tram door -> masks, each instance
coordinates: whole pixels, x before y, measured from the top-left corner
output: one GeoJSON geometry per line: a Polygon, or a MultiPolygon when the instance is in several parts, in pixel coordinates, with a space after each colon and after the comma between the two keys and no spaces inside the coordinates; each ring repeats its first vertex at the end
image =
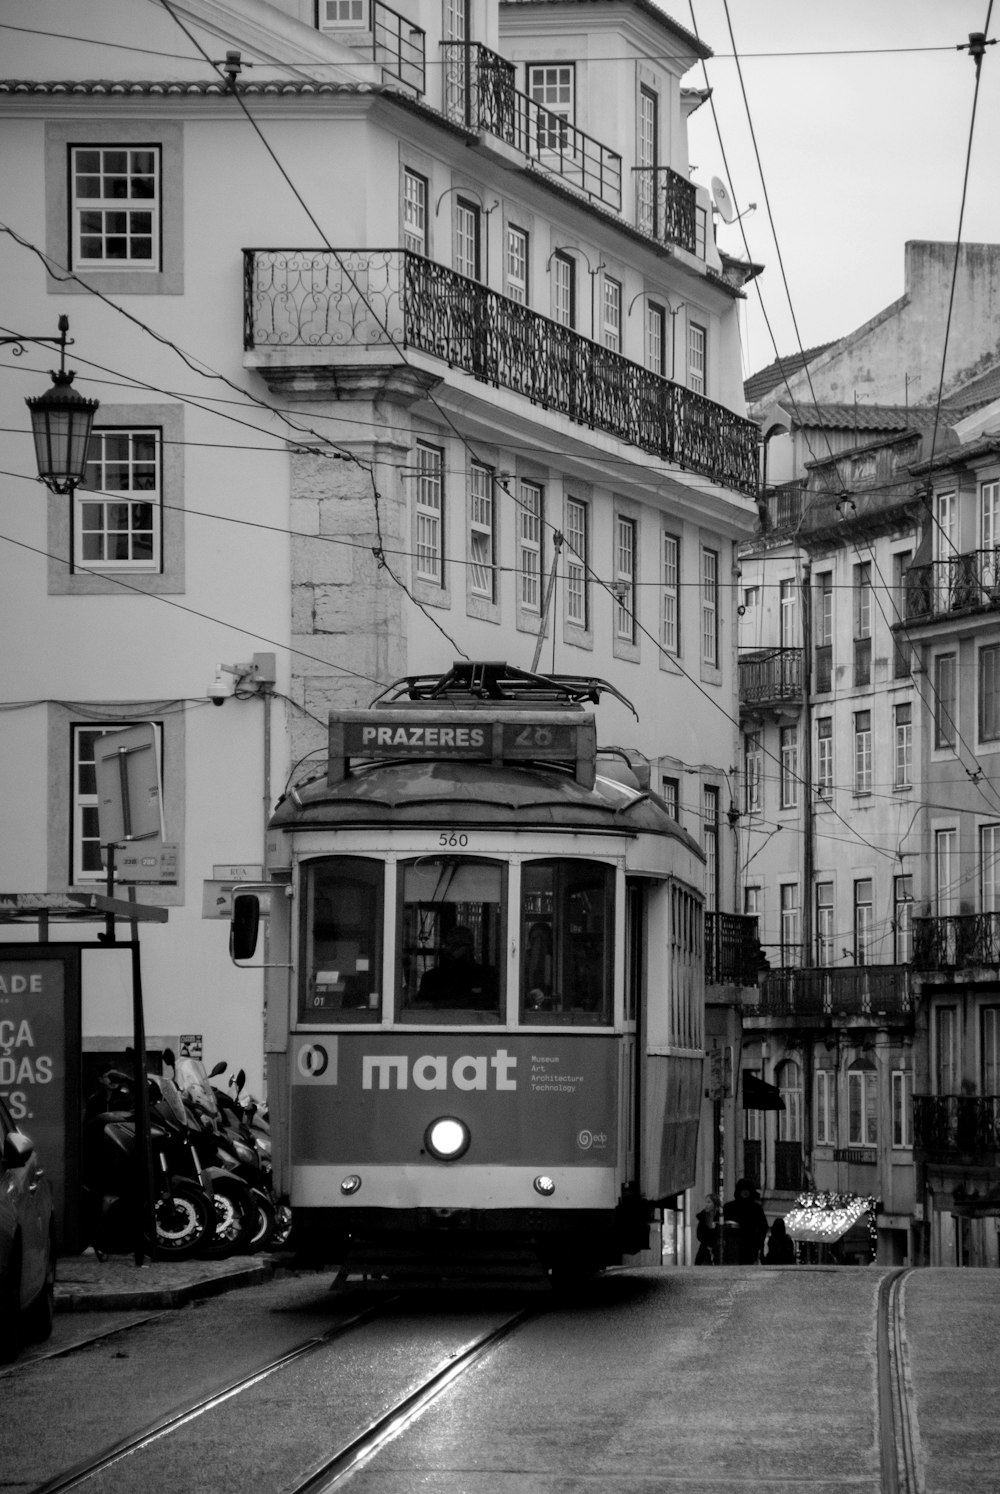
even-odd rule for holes
{"type": "Polygon", "coordinates": [[[642,995],[645,977],[646,939],[646,894],[644,884],[636,879],[626,881],[625,929],[624,1030],[622,1046],[622,1115],[626,1140],[625,1183],[635,1183],[639,1177],[639,1148],[642,1132],[641,1117],[642,1095],[642,995]]]}

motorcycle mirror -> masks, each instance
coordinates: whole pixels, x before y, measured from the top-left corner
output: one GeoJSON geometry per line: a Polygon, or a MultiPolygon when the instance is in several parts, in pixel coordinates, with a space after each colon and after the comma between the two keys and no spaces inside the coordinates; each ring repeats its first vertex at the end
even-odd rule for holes
{"type": "Polygon", "coordinates": [[[227,1067],[227,1063],[224,1061],[218,1061],[210,1071],[208,1077],[212,1078],[224,1072],[227,1067]]]}
{"type": "Polygon", "coordinates": [[[236,1075],[235,1085],[236,1093],[239,1094],[243,1087],[246,1081],[245,1071],[241,1068],[236,1075]]]}
{"type": "Polygon", "coordinates": [[[176,1058],[174,1052],[170,1047],[163,1048],[162,1057],[164,1062],[174,1070],[176,1067],[176,1058]]]}

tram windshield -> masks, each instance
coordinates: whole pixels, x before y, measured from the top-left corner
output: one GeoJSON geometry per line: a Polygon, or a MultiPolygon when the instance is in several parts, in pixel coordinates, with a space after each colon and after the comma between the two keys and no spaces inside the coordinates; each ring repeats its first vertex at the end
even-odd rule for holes
{"type": "Polygon", "coordinates": [[[303,882],[303,912],[304,976],[300,996],[300,1020],[326,1023],[379,1021],[382,1003],[382,912],[384,873],[383,862],[342,856],[306,867],[303,882]]]}
{"type": "Polygon", "coordinates": [[[400,1019],[404,1021],[459,1022],[498,1022],[502,1006],[502,982],[505,866],[501,863],[472,858],[426,856],[401,864],[399,897],[400,1019]]]}
{"type": "Polygon", "coordinates": [[[525,863],[522,868],[521,947],[521,1021],[528,1024],[563,1023],[599,1025],[611,1022],[612,996],[613,868],[604,864],[568,859],[525,863]]]}

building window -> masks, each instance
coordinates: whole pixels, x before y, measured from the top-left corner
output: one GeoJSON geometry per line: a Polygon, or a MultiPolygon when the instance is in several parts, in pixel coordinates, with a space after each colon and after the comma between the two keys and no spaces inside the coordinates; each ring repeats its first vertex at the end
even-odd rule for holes
{"type": "Polygon", "coordinates": [[[665,347],[666,337],[666,317],[665,308],[649,301],[646,306],[645,326],[646,334],[646,368],[657,376],[664,376],[666,365],[665,347]]]}
{"type": "Polygon", "coordinates": [[[719,837],[720,830],[719,819],[719,789],[713,786],[703,786],[703,841],[706,858],[706,912],[716,912],[719,906],[720,876],[719,837]]]}
{"type": "Polygon", "coordinates": [[[576,320],[575,269],[574,261],[568,256],[556,251],[552,258],[553,290],[553,317],[556,322],[568,328],[574,328],[576,320]]]}
{"type": "Polygon", "coordinates": [[[908,964],[912,961],[913,947],[912,912],[913,902],[911,875],[903,874],[894,877],[894,914],[893,921],[894,943],[894,962],[898,964],[908,964]]]}
{"type": "Polygon", "coordinates": [[[783,967],[798,966],[801,962],[800,933],[800,910],[798,885],[794,883],[785,883],[780,885],[780,923],[781,963],[783,967]]]}
{"type": "Polygon", "coordinates": [[[854,712],[854,792],[859,795],[872,793],[872,746],[871,711],[854,712]]]}
{"type": "Polygon", "coordinates": [[[796,725],[780,728],[779,739],[780,771],[780,806],[783,810],[796,808],[798,803],[798,787],[799,779],[797,762],[798,740],[798,729],[796,725]]]}
{"type": "Polygon", "coordinates": [[[417,443],[416,549],[416,577],[443,587],[444,581],[443,524],[444,519],[443,498],[443,450],[421,443],[417,443]]]}
{"type": "Polygon", "coordinates": [[[778,1139],[782,1141],[802,1142],[803,1104],[802,1073],[800,1064],[793,1060],[786,1060],[777,1066],[775,1075],[784,1105],[784,1110],[778,1112],[778,1139]]]}
{"type": "Polygon", "coordinates": [[[1000,824],[984,824],[979,827],[979,908],[983,914],[995,914],[1000,912],[1000,824]]]}
{"type": "Polygon", "coordinates": [[[695,204],[695,254],[701,259],[706,259],[707,241],[707,210],[702,206],[695,204]]]}
{"type": "Polygon", "coordinates": [[[833,785],[833,722],[831,716],[817,717],[817,745],[815,786],[817,795],[821,798],[828,800],[832,799],[833,785]]]}
{"type": "Polygon", "coordinates": [[[934,746],[939,749],[954,747],[956,739],[957,701],[957,656],[953,653],[936,655],[934,662],[934,746]]]}
{"type": "Polygon", "coordinates": [[[980,1057],[980,1092],[983,1096],[997,1098],[1000,1094],[1000,1006],[992,1005],[985,1005],[981,1008],[980,1057]]]}
{"type": "Polygon", "coordinates": [[[406,250],[426,256],[428,251],[427,236],[427,199],[428,185],[425,177],[409,169],[403,169],[403,243],[406,250]]]}
{"type": "Polygon", "coordinates": [[[622,290],[621,283],[606,274],[603,278],[602,319],[602,341],[604,346],[613,351],[621,351],[622,299],[622,290]]]}
{"type": "Polygon", "coordinates": [[[653,233],[656,223],[655,203],[659,137],[658,114],[658,96],[646,86],[640,86],[638,104],[636,195],[637,201],[637,226],[646,233],[653,233]]]}
{"type": "Polygon", "coordinates": [[[588,577],[589,555],[589,505],[585,502],[568,496],[566,503],[566,619],[575,626],[586,629],[589,624],[589,584],[588,577]]]}
{"type": "Polygon", "coordinates": [[[618,516],[616,522],[615,578],[614,582],[615,598],[615,633],[619,639],[634,643],[635,636],[636,582],[636,549],[637,527],[634,520],[618,516]]]}
{"type": "Polygon", "coordinates": [[[718,666],[719,591],[718,574],[718,553],[704,547],[701,552],[702,566],[701,584],[702,602],[701,610],[702,626],[702,662],[711,666],[718,666]]]}
{"type": "Polygon", "coordinates": [[[869,561],[854,566],[854,686],[859,687],[870,685],[871,673],[872,596],[871,589],[871,566],[869,561]]]}
{"type": "Polygon", "coordinates": [[[1000,741],[1000,644],[991,644],[978,649],[978,721],[979,741],[1000,741]]]}
{"type": "Polygon", "coordinates": [[[892,1147],[912,1147],[912,1102],[913,1076],[910,1070],[894,1070],[891,1075],[892,1091],[892,1147]]]}
{"type": "Polygon", "coordinates": [[[454,267],[457,273],[471,279],[478,279],[480,275],[480,209],[476,204],[458,196],[456,200],[454,224],[454,267]]]}
{"type": "Polygon", "coordinates": [[[539,151],[563,151],[569,146],[569,129],[574,117],[574,66],[570,64],[532,64],[527,67],[527,94],[539,107],[537,118],[537,143],[539,151]]]}
{"type": "Polygon", "coordinates": [[[157,571],[161,568],[161,520],[160,431],[152,429],[97,429],[92,434],[85,479],[74,495],[73,569],[157,571]]]}
{"type": "Polygon", "coordinates": [[[509,298],[520,304],[527,304],[529,297],[529,237],[527,231],[508,224],[506,232],[506,293],[509,298]]]}
{"type": "Polygon", "coordinates": [[[833,965],[835,956],[834,905],[834,884],[830,882],[816,883],[816,943],[817,965],[825,968],[833,965]]]}
{"type": "Polygon", "coordinates": [[[873,879],[859,879],[854,882],[854,961],[857,966],[870,964],[873,950],[873,879]]]}
{"type": "Polygon", "coordinates": [[[707,390],[707,333],[705,328],[695,323],[688,323],[688,387],[694,392],[705,394],[707,390]]]}
{"type": "Polygon", "coordinates": [[[878,1093],[877,1088],[877,1073],[867,1070],[849,1070],[848,1075],[848,1144],[854,1146],[876,1146],[878,1137],[877,1116],[878,1093]]]}
{"type": "Polygon", "coordinates": [[[541,612],[542,526],[543,493],[540,484],[522,480],[519,485],[518,536],[518,567],[520,579],[520,604],[523,610],[534,613],[541,612]]]}
{"type": "Polygon", "coordinates": [[[160,243],[161,157],[159,146],[141,148],[72,146],[70,152],[72,239],[72,264],[75,269],[93,270],[97,268],[159,270],[161,257],[160,243]]]}
{"type": "Polygon", "coordinates": [[[663,777],[661,785],[661,795],[668,813],[674,820],[679,821],[679,780],[674,777],[663,777]]]}
{"type": "Polygon", "coordinates": [[[663,532],[662,540],[661,644],[665,651],[675,656],[680,654],[680,541],[677,536],[663,532]]]}
{"type": "Polygon", "coordinates": [[[470,562],[470,587],[472,592],[493,602],[496,598],[496,578],[493,479],[492,470],[474,462],[470,468],[469,512],[470,532],[469,544],[470,562]]]}
{"type": "Polygon", "coordinates": [[[341,27],[349,27],[365,29],[367,24],[366,9],[367,0],[322,0],[320,25],[322,29],[341,27]]]}
{"type": "Polygon", "coordinates": [[[763,750],[762,731],[747,731],[744,738],[744,809],[746,814],[759,814],[763,808],[763,750]]]}
{"type": "Polygon", "coordinates": [[[903,702],[895,705],[893,709],[894,729],[894,788],[910,787],[912,783],[912,703],[903,702]]]}
{"type": "Polygon", "coordinates": [[[951,1005],[938,1005],[933,1008],[934,1065],[935,1093],[939,1095],[957,1095],[960,1091],[960,1056],[957,1006],[951,1005]]]}
{"type": "Polygon", "coordinates": [[[816,576],[814,610],[815,624],[815,671],[817,692],[824,693],[832,689],[833,596],[833,583],[832,572],[825,572],[816,576]]]}
{"type": "Polygon", "coordinates": [[[95,751],[97,742],[109,733],[136,725],[130,721],[123,721],[112,727],[97,728],[87,725],[71,725],[72,777],[71,841],[70,882],[75,885],[106,880],[106,871],[102,864],[98,814],[98,802],[95,751]]]}
{"type": "Polygon", "coordinates": [[[836,1113],[835,1109],[836,1077],[835,1073],[829,1070],[820,1069],[815,1072],[815,1139],[817,1145],[833,1147],[836,1143],[836,1113]]]}
{"type": "Polygon", "coordinates": [[[797,583],[793,580],[782,580],[779,584],[780,636],[780,647],[785,648],[793,648],[799,643],[797,583]]]}
{"type": "Polygon", "coordinates": [[[934,839],[935,849],[935,891],[936,913],[937,917],[946,917],[952,914],[954,910],[957,891],[955,873],[956,831],[950,828],[935,831],[934,839]]]}

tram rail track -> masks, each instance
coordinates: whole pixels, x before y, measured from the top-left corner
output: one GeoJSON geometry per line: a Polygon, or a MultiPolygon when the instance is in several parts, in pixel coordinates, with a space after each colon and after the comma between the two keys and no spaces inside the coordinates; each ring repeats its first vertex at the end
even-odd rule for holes
{"type": "Polygon", "coordinates": [[[879,1433],[883,1494],[922,1494],[917,1447],[917,1436],[905,1367],[905,1338],[902,1314],[904,1285],[913,1268],[900,1268],[886,1274],[880,1281],[877,1302],[877,1366],[879,1433]]]}

